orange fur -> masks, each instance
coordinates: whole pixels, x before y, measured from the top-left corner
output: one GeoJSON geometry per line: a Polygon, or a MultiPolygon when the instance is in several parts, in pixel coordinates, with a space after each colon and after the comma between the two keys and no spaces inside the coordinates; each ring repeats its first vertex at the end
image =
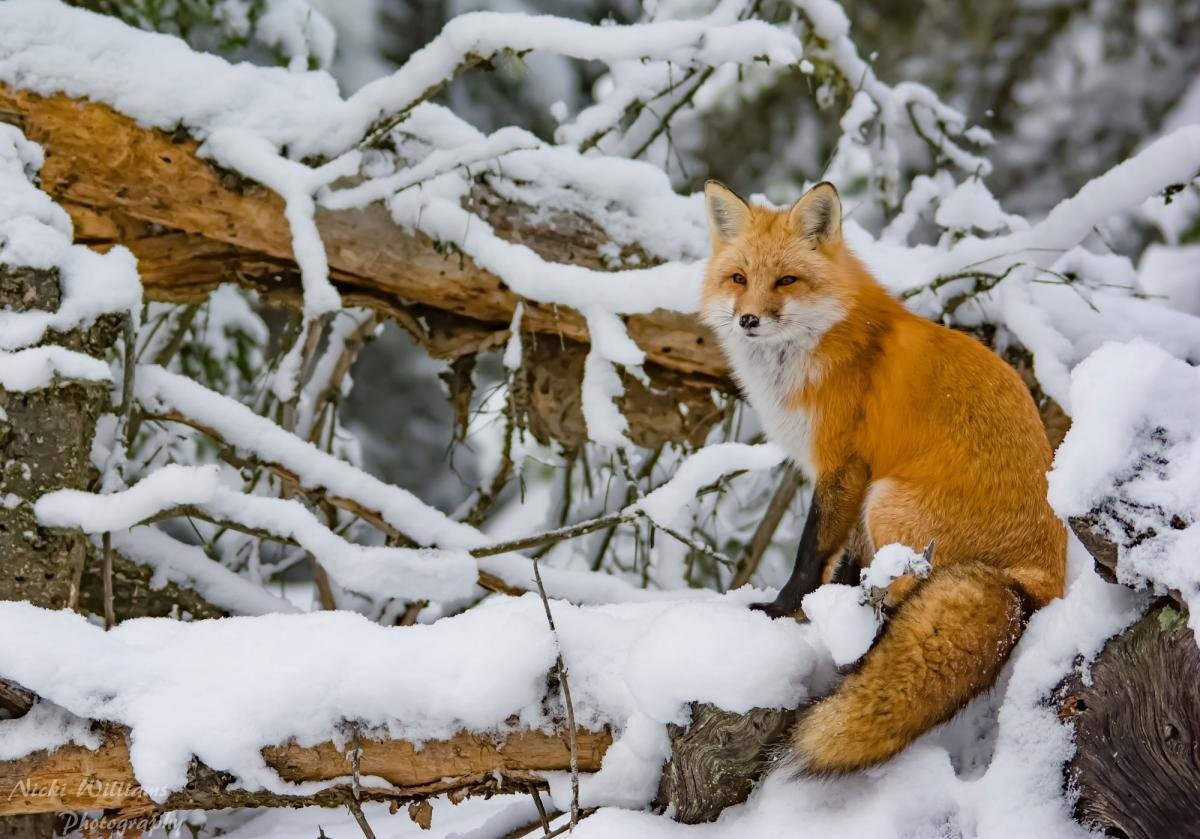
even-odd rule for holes
{"type": "Polygon", "coordinates": [[[1067,532],[1046,501],[1051,451],[1032,398],[1014,370],[978,341],[913,314],[889,296],[842,241],[837,193],[827,184],[816,187],[788,211],[750,206],[717,184],[707,187],[714,245],[704,288],[702,314],[721,340],[760,414],[778,413],[766,428],[790,429],[788,411],[804,419],[792,442],[792,456],[815,471],[818,487],[824,474],[842,475],[834,501],[844,507],[820,537],[828,544],[846,544],[854,527],[862,527],[874,548],[898,541],[919,550],[936,538],[934,572],[927,581],[902,580],[893,585],[889,601],[904,602],[858,670],[801,718],[792,739],[800,765],[819,772],[846,772],[886,760],[992,683],[1022,628],[1022,608],[1037,608],[1063,593],[1067,532]],[[774,395],[782,408],[761,408],[765,372],[744,366],[797,342],[811,347],[798,358],[799,372],[777,376],[787,392],[774,395]],[[751,337],[737,323],[747,313],[762,320],[751,337]],[[776,281],[790,275],[798,279],[781,287],[776,281]]]}

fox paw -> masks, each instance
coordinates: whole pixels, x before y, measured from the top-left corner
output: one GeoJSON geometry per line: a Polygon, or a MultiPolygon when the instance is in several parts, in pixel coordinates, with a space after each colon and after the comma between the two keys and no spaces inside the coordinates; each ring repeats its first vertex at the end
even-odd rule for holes
{"type": "Polygon", "coordinates": [[[776,602],[760,602],[750,604],[750,610],[763,612],[773,619],[788,617],[804,620],[805,617],[802,611],[798,609],[791,609],[776,602]]]}

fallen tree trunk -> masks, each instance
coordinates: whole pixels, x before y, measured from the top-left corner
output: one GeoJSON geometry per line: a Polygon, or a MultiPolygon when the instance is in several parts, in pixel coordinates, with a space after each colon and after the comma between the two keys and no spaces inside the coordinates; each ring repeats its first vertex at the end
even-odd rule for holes
{"type": "MultiPolygon", "coordinates": [[[[14,124],[48,151],[40,185],[73,216],[78,239],[99,247],[123,244],[135,253],[149,299],[196,303],[221,282],[234,281],[258,289],[266,297],[295,307],[301,290],[282,200],[274,192],[218,168],[198,157],[195,140],[142,127],[107,106],[59,96],[44,97],[0,85],[0,119],[14,124]]],[[[518,298],[499,278],[477,267],[465,254],[447,253],[426,236],[411,234],[394,224],[383,207],[375,205],[364,210],[318,211],[317,222],[328,255],[332,279],[350,305],[366,305],[392,315],[416,302],[497,330],[507,330],[518,298]]],[[[524,207],[502,200],[480,185],[472,197],[473,209],[503,237],[524,244],[548,260],[602,268],[599,247],[607,241],[592,222],[576,214],[550,211],[524,207]]],[[[727,371],[719,350],[691,315],[660,311],[628,318],[629,335],[646,351],[648,360],[668,370],[719,382],[727,371]]],[[[585,319],[570,309],[526,302],[522,329],[587,342],[585,319]]]]}
{"type": "MultiPolygon", "coordinates": [[[[235,789],[232,777],[195,762],[185,788],[170,793],[162,804],[155,803],[135,778],[129,755],[127,730],[107,726],[101,747],[95,751],[74,744],[0,763],[0,815],[116,809],[125,817],[175,810],[253,807],[341,806],[351,799],[405,802],[447,793],[457,796],[525,791],[546,785],[537,772],[569,769],[570,751],[565,734],[520,731],[496,738],[464,732],[447,740],[429,741],[419,744],[398,740],[358,742],[357,771],[353,749],[341,750],[330,742],[307,748],[293,744],[263,748],[263,760],[288,783],[336,782],[311,795],[283,795],[271,792],[235,789]],[[358,785],[344,780],[357,774],[361,779],[358,785]]],[[[612,738],[608,731],[578,731],[579,771],[596,772],[612,738]]]]}

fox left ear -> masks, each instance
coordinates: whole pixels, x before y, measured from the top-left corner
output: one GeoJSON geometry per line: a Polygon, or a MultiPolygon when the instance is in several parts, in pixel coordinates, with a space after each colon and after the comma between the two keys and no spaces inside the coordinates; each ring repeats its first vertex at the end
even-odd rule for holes
{"type": "Polygon", "coordinates": [[[721,183],[714,180],[707,180],[704,189],[711,238],[715,247],[725,244],[739,236],[745,229],[751,217],[751,210],[745,200],[721,183]]]}
{"type": "Polygon", "coordinates": [[[813,187],[795,203],[789,213],[789,220],[796,233],[803,238],[812,241],[815,246],[833,244],[841,239],[841,202],[836,188],[830,182],[821,182],[813,187]]]}

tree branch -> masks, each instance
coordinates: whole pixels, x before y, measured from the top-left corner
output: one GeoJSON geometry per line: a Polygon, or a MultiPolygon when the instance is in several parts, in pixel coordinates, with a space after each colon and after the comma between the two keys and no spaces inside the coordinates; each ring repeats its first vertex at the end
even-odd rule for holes
{"type": "MultiPolygon", "coordinates": [[[[284,795],[263,791],[250,792],[235,788],[232,777],[198,763],[192,766],[188,787],[171,793],[162,805],[155,804],[135,778],[129,755],[128,732],[121,727],[103,726],[103,744],[95,751],[73,744],[0,763],[0,816],[28,813],[118,809],[130,814],[185,809],[214,809],[231,807],[340,806],[352,798],[350,757],[331,742],[309,747],[288,744],[262,748],[264,761],[288,783],[329,782],[329,786],[312,796],[284,795]]],[[[462,732],[449,739],[415,744],[404,740],[361,741],[358,762],[362,776],[381,779],[384,783],[366,781],[360,786],[361,800],[411,801],[450,792],[462,795],[528,791],[531,785],[545,787],[539,772],[569,769],[570,751],[562,734],[518,731],[499,737],[462,732]]],[[[581,771],[596,772],[612,738],[608,731],[578,731],[578,757],[581,771]]]]}

